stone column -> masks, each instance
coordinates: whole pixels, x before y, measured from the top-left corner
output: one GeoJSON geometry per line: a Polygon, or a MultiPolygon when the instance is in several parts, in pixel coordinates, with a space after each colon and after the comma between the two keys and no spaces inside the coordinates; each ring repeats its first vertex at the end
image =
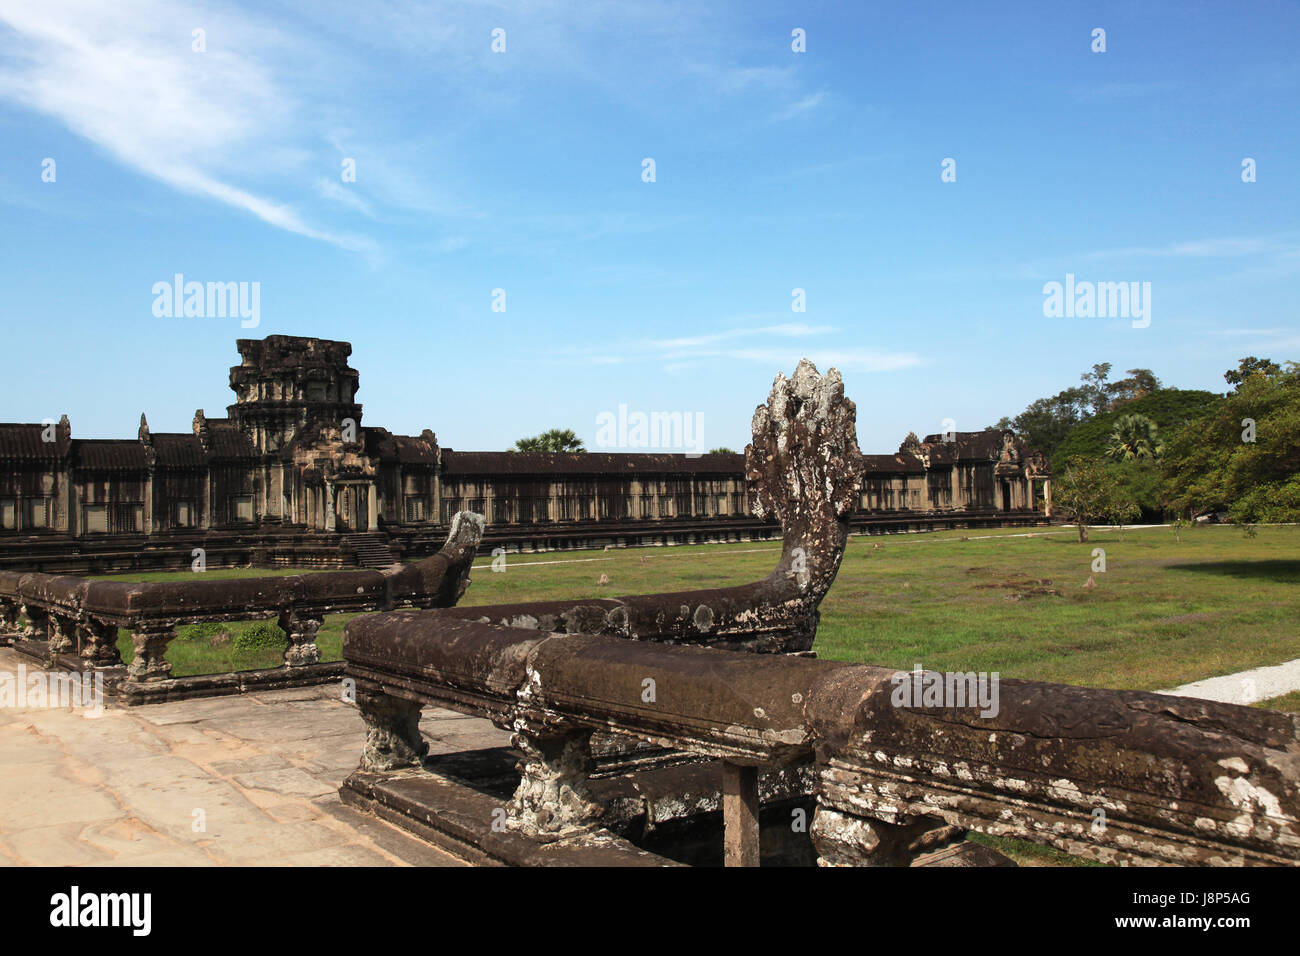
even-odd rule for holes
{"type": "Polygon", "coordinates": [[[563,733],[552,727],[539,733],[515,732],[511,744],[524,755],[516,765],[521,777],[519,785],[506,810],[507,826],[540,840],[553,840],[594,828],[602,808],[591,797],[586,784],[593,766],[590,748],[591,730],[563,733]]]}
{"type": "Polygon", "coordinates": [[[7,599],[0,599],[0,645],[7,645],[22,634],[18,626],[19,608],[17,602],[7,599]]]}
{"type": "Polygon", "coordinates": [[[285,665],[289,667],[299,667],[317,663],[320,658],[319,650],[315,642],[317,633],[323,622],[323,617],[301,617],[296,612],[290,611],[281,614],[278,623],[288,636],[288,645],[284,654],[285,665]]]}
{"type": "Polygon", "coordinates": [[[57,472],[56,490],[54,498],[55,515],[52,523],[53,529],[70,535],[76,533],[71,517],[74,498],[71,492],[72,485],[70,469],[65,465],[61,471],[57,472]]]}
{"type": "Polygon", "coordinates": [[[360,770],[371,772],[385,772],[412,766],[421,766],[423,757],[428,753],[428,744],[423,740],[418,728],[421,706],[418,702],[389,696],[377,691],[358,688],[357,704],[366,727],[367,734],[360,763],[360,770]]]}
{"type": "Polygon", "coordinates": [[[199,501],[199,526],[206,531],[212,527],[212,474],[210,470],[203,478],[203,501],[199,501]]]}
{"type": "Polygon", "coordinates": [[[913,837],[907,828],[890,825],[876,820],[848,814],[819,805],[816,809],[810,833],[818,855],[818,866],[828,867],[859,866],[873,867],[910,865],[911,857],[908,848],[913,837]]]}
{"type": "Polygon", "coordinates": [[[152,535],[157,529],[155,525],[155,510],[154,493],[155,487],[154,474],[151,469],[146,475],[143,499],[143,509],[142,522],[144,535],[152,535]]]}
{"type": "Polygon", "coordinates": [[[1051,478],[1045,478],[1044,482],[1045,516],[1049,518],[1052,516],[1052,505],[1051,482],[1051,478]]]}
{"type": "Polygon", "coordinates": [[[325,505],[325,512],[324,516],[325,524],[324,530],[328,533],[332,533],[336,531],[335,501],[334,500],[336,487],[332,481],[326,481],[324,485],[325,505]]]}
{"type": "Polygon", "coordinates": [[[155,622],[147,622],[136,625],[133,629],[134,658],[127,669],[129,677],[134,682],[150,682],[164,680],[170,677],[171,665],[165,660],[167,646],[176,636],[174,627],[171,623],[155,622]]]}
{"type": "Polygon", "coordinates": [[[48,650],[52,660],[56,654],[63,654],[74,652],[76,648],[76,634],[77,622],[75,617],[54,613],[51,617],[51,624],[48,650]]]}
{"type": "Polygon", "coordinates": [[[118,627],[93,619],[86,619],[78,623],[77,634],[79,653],[82,660],[96,667],[117,667],[122,663],[117,644],[118,627]]]}
{"type": "Polygon", "coordinates": [[[367,526],[365,530],[369,531],[378,529],[377,510],[377,491],[375,482],[371,481],[368,486],[367,509],[367,526]]]}
{"type": "Polygon", "coordinates": [[[27,619],[27,624],[22,633],[23,638],[27,640],[47,640],[49,633],[49,613],[43,608],[29,604],[23,604],[23,616],[27,619]]]}
{"type": "Polygon", "coordinates": [[[818,865],[826,867],[856,866],[865,867],[908,867],[917,855],[961,838],[965,832],[931,817],[916,818],[904,823],[889,823],[819,803],[809,832],[818,853],[818,865]]]}
{"type": "Polygon", "coordinates": [[[724,866],[755,867],[760,866],[760,804],[757,768],[723,762],[724,866]]]}

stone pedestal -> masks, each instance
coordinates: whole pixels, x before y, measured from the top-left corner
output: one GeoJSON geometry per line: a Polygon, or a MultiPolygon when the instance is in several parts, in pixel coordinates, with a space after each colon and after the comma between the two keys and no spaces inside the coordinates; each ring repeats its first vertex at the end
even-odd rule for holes
{"type": "Polygon", "coordinates": [[[587,784],[593,765],[590,746],[591,731],[581,731],[573,733],[537,735],[519,732],[514,734],[511,744],[524,755],[517,765],[521,780],[506,812],[507,825],[536,839],[558,839],[593,828],[600,813],[600,807],[591,797],[587,784]]]}
{"type": "Polygon", "coordinates": [[[171,665],[166,659],[166,651],[168,644],[176,637],[174,626],[170,624],[147,623],[138,625],[133,630],[134,657],[127,669],[130,680],[137,682],[151,682],[170,678],[171,665]]]}
{"type": "Polygon", "coordinates": [[[22,632],[24,639],[42,641],[47,640],[49,635],[49,614],[45,609],[34,605],[23,605],[23,615],[28,622],[22,632]]]}
{"type": "Polygon", "coordinates": [[[117,645],[118,628],[93,619],[89,619],[79,623],[76,632],[79,654],[83,661],[97,667],[113,667],[120,666],[122,662],[117,645]]]}
{"type": "Polygon", "coordinates": [[[48,649],[51,659],[60,654],[74,653],[76,649],[76,639],[77,623],[76,618],[64,615],[56,614],[51,616],[51,623],[48,649]]]}
{"type": "Polygon", "coordinates": [[[909,867],[920,854],[960,839],[963,835],[962,831],[930,818],[916,819],[904,825],[890,824],[871,817],[865,817],[820,805],[816,809],[810,833],[818,855],[818,866],[889,867],[909,867]]]}
{"type": "Polygon", "coordinates": [[[369,772],[384,772],[412,766],[420,766],[429,749],[418,729],[421,707],[418,703],[359,688],[357,701],[367,732],[359,769],[369,772]]]}
{"type": "Polygon", "coordinates": [[[16,602],[5,600],[0,602],[0,646],[7,645],[22,634],[18,625],[19,617],[19,608],[16,602]]]}
{"type": "Polygon", "coordinates": [[[300,617],[293,612],[280,615],[279,624],[288,636],[288,645],[283,656],[286,666],[299,667],[317,663],[320,659],[320,653],[315,641],[318,632],[323,623],[323,618],[300,617]]]}

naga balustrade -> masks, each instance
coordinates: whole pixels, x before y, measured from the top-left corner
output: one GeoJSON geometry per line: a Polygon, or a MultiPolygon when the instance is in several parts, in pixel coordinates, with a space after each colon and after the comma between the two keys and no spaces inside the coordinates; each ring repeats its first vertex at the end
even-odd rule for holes
{"type": "MultiPolygon", "coordinates": [[[[766,406],[759,406],[745,460],[757,513],[780,518],[785,542],[777,568],[765,580],[741,587],[614,599],[396,611],[353,619],[345,629],[343,653],[367,732],[359,769],[340,791],[352,803],[397,806],[386,782],[421,774],[428,748],[418,729],[420,710],[430,704],[488,718],[513,734],[520,781],[504,810],[508,829],[540,844],[571,844],[611,832],[616,814],[592,793],[594,735],[635,738],[699,761],[720,761],[727,864],[758,863],[760,774],[789,773],[817,802],[810,835],[822,865],[904,865],[973,831],[1034,841],[1104,862],[1179,864],[1294,864],[1300,861],[1300,746],[1296,715],[1147,693],[1006,680],[997,685],[997,706],[900,706],[896,690],[915,675],[886,668],[811,659],[819,605],[840,565],[857,488],[855,411],[834,368],[823,378],[804,360],[791,380],[778,375],[766,406]]],[[[405,813],[418,824],[438,813],[427,804],[405,813]]],[[[424,794],[448,792],[422,783],[424,794]]]]}
{"type": "MultiPolygon", "coordinates": [[[[137,703],[193,693],[238,690],[240,681],[209,678],[172,678],[166,652],[180,624],[275,618],[288,635],[282,674],[269,676],[268,685],[293,681],[320,664],[316,636],[326,614],[451,605],[458,601],[468,584],[469,570],[484,527],[483,517],[463,511],[454,517],[448,538],[441,551],[425,560],[388,569],[328,572],[299,575],[209,580],[174,582],[124,582],[40,573],[0,572],[0,637],[38,654],[50,662],[115,671],[123,667],[116,641],[120,627],[132,632],[135,656],[125,669],[119,693],[128,702],[137,703]],[[19,614],[27,621],[20,631],[19,614]]],[[[329,665],[326,670],[336,674],[342,666],[329,665]]]]}
{"type": "Polygon", "coordinates": [[[822,865],[906,865],[940,836],[950,842],[968,831],[1020,838],[1107,863],[1214,865],[1297,864],[1300,860],[1300,740],[1295,715],[1187,698],[1015,680],[1000,681],[997,714],[984,717],[978,706],[895,706],[895,689],[914,674],[867,665],[634,642],[599,636],[546,633],[401,610],[354,620],[346,628],[345,656],[368,732],[359,771],[345,786],[365,790],[377,775],[419,765],[428,748],[417,728],[420,709],[430,704],[482,716],[514,732],[513,745],[523,754],[519,787],[505,809],[509,825],[539,840],[565,840],[597,831],[604,812],[589,792],[593,733],[627,735],[726,764],[724,796],[729,863],[757,861],[757,772],[810,765],[817,806],[810,833],[822,865]],[[648,679],[657,690],[651,703],[643,694],[648,679]]]}
{"type": "Polygon", "coordinates": [[[560,633],[600,634],[633,639],[704,645],[768,653],[810,653],[819,618],[819,605],[833,582],[841,563],[861,483],[854,403],[844,396],[841,375],[833,368],[823,378],[806,358],[790,379],[778,374],[766,405],[759,405],[753,417],[753,440],[744,454],[753,512],[760,519],[777,519],[782,527],[782,550],[776,568],[761,581],[734,587],[589,600],[546,601],[438,610],[441,618],[477,620],[560,633]]]}

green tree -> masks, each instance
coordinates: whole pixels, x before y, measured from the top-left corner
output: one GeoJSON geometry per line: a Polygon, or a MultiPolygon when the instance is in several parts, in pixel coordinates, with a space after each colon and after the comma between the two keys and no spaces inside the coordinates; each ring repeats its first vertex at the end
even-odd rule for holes
{"type": "Polygon", "coordinates": [[[1088,414],[1089,402],[1088,393],[1082,388],[1071,388],[1063,391],[1052,397],[1036,400],[1014,419],[1014,432],[1031,448],[1042,452],[1050,458],[1055,450],[1071,430],[1088,414]]]}
{"type": "Polygon", "coordinates": [[[738,454],[732,449],[724,446],[716,448],[710,450],[709,454],[727,454],[731,455],[738,454]]]}
{"type": "Polygon", "coordinates": [[[1156,522],[1162,520],[1166,514],[1161,493],[1161,477],[1159,463],[1153,459],[1134,459],[1129,461],[1107,462],[1105,466],[1107,471],[1126,495],[1138,508],[1138,517],[1145,521],[1156,522]]]}
{"type": "Polygon", "coordinates": [[[1158,427],[1160,436],[1167,445],[1182,427],[1200,417],[1223,400],[1222,395],[1207,391],[1162,388],[1122,406],[1120,410],[1105,412],[1082,421],[1070,431],[1051,457],[1053,468],[1063,471],[1064,463],[1072,456],[1105,457],[1108,441],[1117,421],[1126,414],[1139,414],[1152,420],[1158,427]]]}
{"type": "Polygon", "coordinates": [[[1106,410],[1111,399],[1110,390],[1107,381],[1111,367],[1111,363],[1093,364],[1092,371],[1081,374],[1080,379],[1084,383],[1079,390],[1082,394],[1084,402],[1093,414],[1098,414],[1106,410]]]}
{"type": "Polygon", "coordinates": [[[585,452],[586,450],[582,441],[572,429],[556,429],[549,430],[537,436],[523,438],[517,441],[513,450],[524,452],[585,452]]]}
{"type": "Polygon", "coordinates": [[[1074,455],[1069,461],[1065,472],[1053,482],[1053,506],[1077,525],[1080,543],[1088,541],[1088,526],[1109,520],[1120,525],[1132,520],[1140,511],[1130,492],[1101,461],[1074,455]]]}
{"type": "Polygon", "coordinates": [[[1140,399],[1161,389],[1161,382],[1150,369],[1131,369],[1126,373],[1129,377],[1106,386],[1106,392],[1109,400],[1105,409],[1113,410],[1127,403],[1140,399]]]}
{"type": "Polygon", "coordinates": [[[1277,374],[1282,370],[1277,364],[1267,359],[1259,359],[1253,356],[1249,356],[1240,360],[1238,368],[1224,373],[1224,380],[1234,387],[1234,391],[1252,374],[1262,374],[1267,377],[1277,374]]]}
{"type": "Polygon", "coordinates": [[[1158,434],[1158,428],[1155,422],[1146,416],[1138,414],[1122,415],[1117,421],[1108,439],[1107,457],[1119,461],[1128,461],[1138,459],[1158,459],[1164,451],[1164,445],[1158,434]]]}
{"type": "Polygon", "coordinates": [[[1162,491],[1169,506],[1180,516],[1189,517],[1211,511],[1226,511],[1231,521],[1243,526],[1258,522],[1292,522],[1300,520],[1300,365],[1289,361],[1284,369],[1255,359],[1243,359],[1237,388],[1197,422],[1168,441],[1164,458],[1162,491]]]}

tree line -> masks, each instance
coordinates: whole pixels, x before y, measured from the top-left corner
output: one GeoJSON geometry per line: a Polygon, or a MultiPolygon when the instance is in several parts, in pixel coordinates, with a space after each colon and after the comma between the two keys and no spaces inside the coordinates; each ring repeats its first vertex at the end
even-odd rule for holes
{"type": "Polygon", "coordinates": [[[1188,521],[1217,516],[1246,527],[1260,522],[1300,522],[1300,363],[1247,357],[1223,375],[1230,388],[1225,394],[1164,387],[1150,369],[1129,369],[1125,378],[1110,382],[1110,363],[1097,364],[1081,375],[1081,384],[1031,403],[1018,417],[1002,419],[990,429],[1010,430],[1049,459],[1053,470],[1053,507],[1077,523],[1083,541],[1090,523],[1126,524],[1139,519],[1188,521]]]}

